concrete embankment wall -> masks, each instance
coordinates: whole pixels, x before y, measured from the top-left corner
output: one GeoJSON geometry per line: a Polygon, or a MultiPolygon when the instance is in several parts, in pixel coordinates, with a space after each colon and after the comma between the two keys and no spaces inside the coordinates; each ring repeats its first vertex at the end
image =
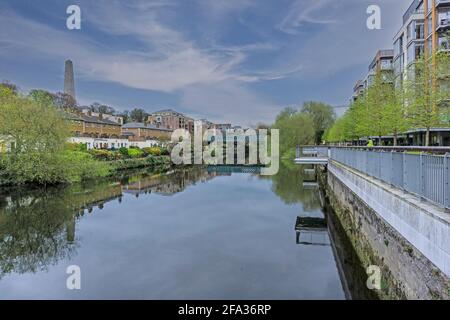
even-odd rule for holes
{"type": "Polygon", "coordinates": [[[448,299],[450,287],[449,283],[450,265],[450,215],[442,209],[424,202],[417,197],[403,192],[384,183],[331,160],[326,170],[319,174],[321,184],[325,189],[331,204],[336,214],[361,261],[365,267],[376,265],[381,268],[382,282],[382,289],[378,291],[380,298],[433,299],[448,299]]]}

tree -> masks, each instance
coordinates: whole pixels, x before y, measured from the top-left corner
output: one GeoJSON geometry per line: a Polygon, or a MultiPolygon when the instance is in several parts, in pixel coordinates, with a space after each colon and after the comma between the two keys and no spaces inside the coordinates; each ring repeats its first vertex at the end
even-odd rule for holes
{"type": "Polygon", "coordinates": [[[394,138],[393,144],[396,146],[398,141],[398,134],[407,130],[408,128],[406,117],[404,98],[404,93],[403,89],[399,87],[397,88],[391,86],[386,88],[386,99],[384,107],[382,111],[382,120],[385,125],[386,131],[392,134],[394,138]]]}
{"type": "Polygon", "coordinates": [[[143,122],[146,120],[147,116],[146,111],[140,108],[134,108],[130,113],[130,119],[135,122],[143,122]]]}
{"type": "Polygon", "coordinates": [[[386,134],[389,134],[387,126],[385,120],[383,116],[384,112],[388,99],[388,94],[389,86],[392,86],[392,84],[388,83],[382,78],[381,73],[377,73],[375,77],[373,82],[367,90],[365,99],[367,114],[367,124],[370,128],[368,131],[369,135],[379,136],[379,143],[381,146],[381,137],[386,134]]]}
{"type": "Polygon", "coordinates": [[[76,100],[70,95],[65,93],[59,92],[54,95],[54,105],[58,108],[59,108],[63,110],[68,110],[70,111],[76,109],[77,105],[76,100]]]}
{"type": "Polygon", "coordinates": [[[313,122],[310,116],[304,113],[298,112],[291,108],[285,108],[277,117],[275,122],[272,126],[272,129],[279,129],[280,137],[280,155],[286,158],[290,158],[294,156],[295,149],[297,145],[305,145],[314,143],[315,134],[314,129],[313,122]]]}
{"type": "Polygon", "coordinates": [[[0,87],[8,88],[12,93],[17,94],[18,94],[18,90],[19,91],[17,86],[8,81],[2,81],[4,82],[0,83],[0,87]]]}
{"type": "Polygon", "coordinates": [[[449,57],[449,53],[444,51],[433,53],[431,57],[420,57],[408,70],[409,76],[405,84],[405,102],[408,121],[410,126],[416,128],[426,128],[425,146],[429,146],[430,142],[430,130],[432,127],[444,124],[444,120],[441,115],[445,113],[448,107],[449,95],[448,83],[449,57]]]}
{"type": "Polygon", "coordinates": [[[320,144],[323,136],[326,130],[331,127],[335,120],[335,114],[333,108],[329,105],[324,103],[318,102],[310,101],[304,103],[301,109],[301,112],[308,114],[312,119],[315,132],[315,143],[320,144]]]}
{"type": "Polygon", "coordinates": [[[40,104],[50,106],[54,106],[55,96],[55,95],[47,91],[39,89],[32,89],[29,93],[28,97],[34,101],[40,104]]]}
{"type": "Polygon", "coordinates": [[[114,108],[103,104],[97,103],[99,102],[95,102],[90,105],[89,109],[94,112],[106,114],[113,114],[117,111],[114,108]]]}

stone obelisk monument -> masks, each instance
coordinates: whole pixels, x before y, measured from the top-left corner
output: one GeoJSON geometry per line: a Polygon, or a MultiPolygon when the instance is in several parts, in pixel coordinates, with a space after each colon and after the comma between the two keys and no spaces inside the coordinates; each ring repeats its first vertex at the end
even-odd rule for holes
{"type": "Polygon", "coordinates": [[[65,93],[71,96],[75,99],[75,88],[74,79],[73,64],[71,60],[66,60],[65,63],[65,68],[64,87],[64,93],[65,93]]]}

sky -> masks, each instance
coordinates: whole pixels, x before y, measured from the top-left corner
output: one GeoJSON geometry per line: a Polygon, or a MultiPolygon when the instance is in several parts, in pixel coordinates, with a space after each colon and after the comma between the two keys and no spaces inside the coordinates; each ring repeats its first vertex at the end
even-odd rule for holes
{"type": "MultiPolygon", "coordinates": [[[[299,108],[303,102],[313,100],[339,106],[348,104],[354,83],[368,73],[368,66],[378,49],[392,48],[394,35],[401,27],[403,13],[413,0],[156,0],[0,0],[0,81],[7,80],[16,84],[24,91],[37,88],[54,92],[63,91],[64,61],[70,58],[74,64],[76,93],[79,105],[88,105],[97,102],[109,105],[121,111],[138,107],[150,112],[162,109],[171,108],[196,118],[206,118],[214,122],[248,126],[260,122],[271,123],[279,112],[287,106],[299,108]],[[66,26],[67,6],[77,4],[81,10],[81,30],[69,30],[66,26]],[[378,5],[381,9],[381,30],[369,30],[366,25],[368,5],[378,5]]],[[[342,113],[343,108],[336,108],[336,113],[342,113]]]]}

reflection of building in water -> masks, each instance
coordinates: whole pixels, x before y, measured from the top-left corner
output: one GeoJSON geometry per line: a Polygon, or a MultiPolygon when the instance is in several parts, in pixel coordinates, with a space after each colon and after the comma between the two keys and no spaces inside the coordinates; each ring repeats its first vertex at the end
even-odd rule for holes
{"type": "Polygon", "coordinates": [[[221,174],[212,172],[208,172],[200,168],[191,168],[191,169],[176,171],[170,174],[164,175],[143,177],[136,181],[128,183],[122,187],[123,192],[133,194],[137,196],[141,194],[154,193],[162,195],[171,195],[183,191],[188,186],[194,184],[198,181],[205,182],[221,174]]]}
{"type": "Polygon", "coordinates": [[[326,246],[330,245],[330,238],[329,238],[327,226],[325,218],[307,217],[297,217],[295,228],[296,232],[296,244],[313,245],[317,245],[326,246]]]}
{"type": "Polygon", "coordinates": [[[0,279],[7,273],[16,272],[20,273],[33,272],[43,269],[59,260],[73,255],[77,246],[76,229],[76,221],[87,212],[92,212],[95,207],[102,209],[105,203],[115,200],[122,201],[122,192],[133,192],[137,194],[148,191],[167,195],[179,192],[198,181],[208,181],[219,174],[209,173],[201,167],[177,171],[169,175],[133,177],[128,179],[134,182],[124,183],[106,181],[97,181],[93,184],[75,185],[65,188],[55,188],[14,191],[5,196],[0,196],[0,279]]]}

